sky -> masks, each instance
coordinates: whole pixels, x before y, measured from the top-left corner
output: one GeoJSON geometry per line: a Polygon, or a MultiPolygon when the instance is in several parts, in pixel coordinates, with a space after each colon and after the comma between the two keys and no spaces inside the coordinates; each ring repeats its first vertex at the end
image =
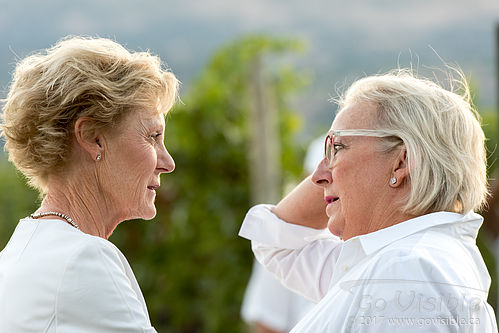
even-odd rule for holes
{"type": "Polygon", "coordinates": [[[478,103],[485,108],[496,107],[495,29],[499,22],[499,0],[364,0],[340,1],[266,0],[238,1],[230,0],[184,1],[76,0],[70,1],[0,0],[0,98],[5,96],[16,58],[21,58],[36,50],[48,47],[64,36],[72,34],[110,37],[134,50],[149,49],[160,56],[168,64],[183,83],[181,94],[187,92],[193,80],[206,63],[212,53],[225,44],[246,34],[263,33],[303,40],[307,50],[293,61],[296,67],[311,73],[311,83],[301,95],[296,97],[298,110],[304,117],[304,137],[312,137],[322,130],[321,124],[330,122],[335,108],[329,101],[338,85],[345,85],[362,76],[383,72],[398,66],[412,66],[424,72],[443,67],[443,61],[460,66],[476,87],[478,103]]]}

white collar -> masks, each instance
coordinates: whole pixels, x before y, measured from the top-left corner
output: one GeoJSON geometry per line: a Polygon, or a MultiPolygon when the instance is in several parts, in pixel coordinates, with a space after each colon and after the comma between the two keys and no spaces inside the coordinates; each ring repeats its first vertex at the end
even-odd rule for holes
{"type": "Polygon", "coordinates": [[[441,225],[458,223],[464,225],[462,232],[466,235],[475,238],[483,221],[482,217],[474,212],[470,212],[465,215],[451,212],[441,211],[420,216],[397,224],[371,233],[354,237],[346,241],[344,245],[355,239],[359,240],[366,255],[373,253],[393,242],[422,230],[441,225]],[[465,225],[464,222],[476,222],[471,225],[465,225]]]}

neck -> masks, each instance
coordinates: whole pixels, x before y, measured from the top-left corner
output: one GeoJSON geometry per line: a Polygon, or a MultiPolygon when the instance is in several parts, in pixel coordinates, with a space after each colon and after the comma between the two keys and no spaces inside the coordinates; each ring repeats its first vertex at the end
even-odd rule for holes
{"type": "Polygon", "coordinates": [[[118,224],[122,221],[117,214],[113,215],[112,205],[107,202],[97,187],[88,186],[89,182],[73,182],[60,178],[54,177],[49,180],[47,193],[36,213],[54,211],[62,213],[70,217],[79,227],[82,232],[107,239],[108,239],[118,224]]]}
{"type": "Polygon", "coordinates": [[[388,211],[381,217],[377,219],[373,219],[369,221],[369,232],[377,231],[400,223],[416,217],[416,216],[404,213],[403,209],[401,208],[399,209],[395,209],[392,211],[388,211]]]}
{"type": "Polygon", "coordinates": [[[381,194],[378,201],[371,214],[371,218],[367,224],[368,228],[368,232],[372,232],[389,227],[416,217],[415,215],[407,214],[404,206],[405,202],[401,198],[406,198],[409,194],[410,188],[406,185],[405,185],[388,192],[390,194],[381,194]]]}

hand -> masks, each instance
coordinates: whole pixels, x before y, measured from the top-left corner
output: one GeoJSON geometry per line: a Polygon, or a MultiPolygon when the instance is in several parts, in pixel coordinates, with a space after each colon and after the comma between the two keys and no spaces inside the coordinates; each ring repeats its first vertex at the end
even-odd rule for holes
{"type": "Polygon", "coordinates": [[[324,195],[323,188],[317,185],[311,180],[311,175],[304,180],[278,203],[277,206],[273,209],[273,213],[286,222],[300,225],[316,229],[322,229],[327,227],[328,218],[325,212],[326,207],[326,203],[324,199],[324,195]]]}

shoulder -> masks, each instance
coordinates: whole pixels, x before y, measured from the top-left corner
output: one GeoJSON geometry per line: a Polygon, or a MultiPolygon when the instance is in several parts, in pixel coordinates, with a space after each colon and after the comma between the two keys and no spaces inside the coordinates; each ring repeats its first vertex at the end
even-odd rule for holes
{"type": "Polygon", "coordinates": [[[62,326],[66,325],[70,326],[76,323],[93,330],[130,327],[140,327],[146,329],[151,329],[146,307],[141,291],[126,259],[116,247],[109,241],[92,236],[88,236],[81,240],[77,250],[67,264],[58,289],[57,304],[58,320],[62,326]]]}
{"type": "Polygon", "coordinates": [[[123,263],[126,259],[118,248],[113,244],[107,240],[97,237],[89,235],[85,235],[79,238],[78,244],[74,249],[73,255],[68,265],[67,269],[74,267],[78,267],[85,270],[88,269],[95,269],[100,267],[107,270],[113,268],[123,269],[123,263]]]}
{"type": "Polygon", "coordinates": [[[463,241],[442,232],[429,231],[427,232],[414,234],[394,242],[379,251],[373,258],[378,264],[392,265],[397,263],[404,264],[409,264],[422,269],[439,267],[448,270],[462,270],[468,266],[473,266],[476,264],[472,258],[479,253],[475,243],[471,244],[464,244],[463,241]]]}
{"type": "Polygon", "coordinates": [[[383,329],[378,331],[387,331],[395,325],[402,325],[412,332],[410,325],[421,328],[422,325],[435,332],[448,326],[451,319],[460,318],[468,323],[477,318],[481,328],[495,325],[495,319],[490,307],[487,303],[488,285],[488,275],[486,271],[480,271],[474,263],[467,257],[466,252],[457,245],[453,246],[444,236],[439,243],[432,237],[423,237],[416,239],[408,239],[403,242],[396,242],[381,250],[366,262],[365,268],[356,278],[341,281],[338,286],[345,293],[341,294],[352,304],[350,317],[353,325],[364,325],[368,319],[368,325],[375,324],[383,329]],[[421,324],[416,320],[426,320],[421,324]],[[476,270],[471,270],[475,266],[476,270]]]}
{"type": "Polygon", "coordinates": [[[110,242],[102,238],[86,234],[71,227],[64,224],[53,223],[47,222],[46,224],[36,228],[23,254],[27,257],[36,259],[35,252],[42,256],[44,263],[60,270],[63,275],[77,271],[85,272],[94,270],[100,268],[107,269],[119,267],[124,258],[120,251],[110,242]]]}
{"type": "MultiPolygon", "coordinates": [[[[32,309],[26,314],[32,324],[47,325],[47,321],[54,316],[57,329],[63,331],[74,331],[76,327],[91,332],[115,331],[124,332],[155,332],[150,324],[145,305],[140,289],[126,260],[119,250],[111,243],[106,240],[85,234],[61,222],[44,220],[35,222],[27,220],[21,222],[2,254],[0,261],[0,303],[9,299],[8,314],[26,313],[26,309],[32,309]]],[[[15,316],[10,316],[13,322],[19,319],[15,316]]],[[[4,310],[2,318],[6,322],[4,310]]]]}
{"type": "Polygon", "coordinates": [[[425,233],[419,235],[415,235],[395,242],[384,248],[370,258],[363,275],[370,279],[386,282],[395,288],[427,291],[432,290],[441,294],[445,292],[478,295],[481,299],[486,299],[490,283],[490,277],[476,246],[464,246],[458,239],[442,234],[425,233]]]}
{"type": "Polygon", "coordinates": [[[445,237],[436,238],[431,235],[413,235],[394,242],[372,255],[369,264],[378,274],[400,276],[404,276],[409,274],[426,275],[436,270],[442,270],[453,271],[457,269],[456,265],[458,261],[462,261],[463,252],[461,247],[445,237]]]}
{"type": "Polygon", "coordinates": [[[72,284],[71,279],[76,278],[80,286],[85,283],[88,287],[97,288],[102,288],[102,282],[109,281],[116,285],[116,280],[124,279],[127,284],[132,276],[131,270],[126,259],[118,248],[113,244],[107,240],[97,237],[89,235],[82,235],[75,246],[72,254],[68,259],[64,271],[63,281],[66,286],[72,284]]]}

